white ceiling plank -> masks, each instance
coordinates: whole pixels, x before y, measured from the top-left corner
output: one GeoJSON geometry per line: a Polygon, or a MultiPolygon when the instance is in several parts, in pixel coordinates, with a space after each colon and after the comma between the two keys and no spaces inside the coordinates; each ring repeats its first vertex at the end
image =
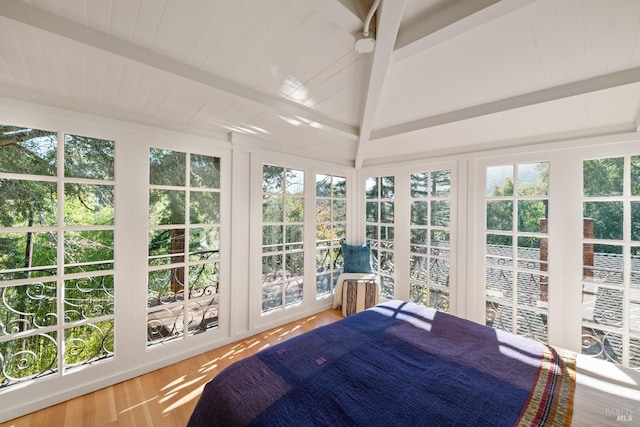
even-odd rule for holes
{"type": "Polygon", "coordinates": [[[116,37],[129,41],[131,41],[133,36],[136,23],[139,12],[140,12],[141,0],[113,0],[114,2],[111,11],[108,33],[116,37]]]}
{"type": "Polygon", "coordinates": [[[556,101],[571,97],[636,83],[640,82],[640,67],[634,68],[554,87],[488,103],[421,119],[373,131],[370,140],[374,140],[425,129],[506,111],[530,106],[547,102],[556,101]]]}
{"type": "Polygon", "coordinates": [[[402,18],[405,0],[384,0],[377,13],[376,42],[372,60],[371,70],[365,97],[359,137],[355,161],[355,168],[361,168],[364,160],[364,149],[369,140],[385,79],[391,60],[393,50],[402,18]]]}
{"type": "Polygon", "coordinates": [[[326,17],[333,22],[344,31],[354,35],[359,31],[361,31],[363,22],[358,6],[353,0],[324,0],[316,2],[317,9],[326,15],[326,17]]]}
{"type": "Polygon", "coordinates": [[[48,31],[58,35],[114,54],[190,80],[239,97],[270,109],[274,109],[284,114],[304,117],[320,124],[330,130],[355,139],[357,130],[352,126],[327,117],[298,104],[265,94],[227,79],[212,74],[148,50],[142,47],[110,36],[106,34],[44,11],[36,9],[16,0],[3,0],[0,4],[0,14],[16,21],[48,31]]]}
{"type": "Polygon", "coordinates": [[[86,0],[87,24],[92,27],[104,32],[108,32],[111,21],[112,8],[114,0],[86,0]]]}
{"type": "Polygon", "coordinates": [[[526,6],[539,0],[459,0],[431,15],[422,20],[416,22],[399,32],[393,57],[393,63],[400,61],[473,29],[505,15],[513,11],[526,6]]]}

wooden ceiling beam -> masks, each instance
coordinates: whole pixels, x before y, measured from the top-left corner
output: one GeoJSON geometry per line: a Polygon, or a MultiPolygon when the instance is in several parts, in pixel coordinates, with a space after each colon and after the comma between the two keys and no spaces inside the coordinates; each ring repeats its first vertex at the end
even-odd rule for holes
{"type": "Polygon", "coordinates": [[[370,136],[385,80],[390,64],[393,51],[401,21],[405,0],[383,0],[377,13],[376,41],[371,64],[371,70],[365,95],[358,144],[354,163],[356,168],[361,168],[364,161],[365,148],[370,136]]]}

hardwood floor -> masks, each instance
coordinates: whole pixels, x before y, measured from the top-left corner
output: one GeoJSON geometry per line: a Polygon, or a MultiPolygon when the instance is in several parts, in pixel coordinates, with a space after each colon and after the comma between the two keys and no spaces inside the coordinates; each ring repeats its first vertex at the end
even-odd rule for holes
{"type": "Polygon", "coordinates": [[[132,379],[21,417],[1,424],[0,427],[48,427],[74,426],[89,427],[116,426],[185,426],[205,384],[225,367],[236,361],[256,353],[262,349],[323,325],[331,323],[342,318],[340,310],[328,310],[227,345],[200,355],[132,379]]]}

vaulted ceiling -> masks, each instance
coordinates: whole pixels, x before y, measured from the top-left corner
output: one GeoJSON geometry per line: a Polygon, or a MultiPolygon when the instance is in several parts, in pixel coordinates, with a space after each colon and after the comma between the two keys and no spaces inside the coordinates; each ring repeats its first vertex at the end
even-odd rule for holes
{"type": "Polygon", "coordinates": [[[357,167],[390,161],[603,134],[640,131],[640,0],[381,0],[121,0],[0,0],[0,97],[13,98],[242,143],[357,167]],[[353,45],[372,12],[371,29],[375,35],[375,51],[358,54],[353,45]]]}

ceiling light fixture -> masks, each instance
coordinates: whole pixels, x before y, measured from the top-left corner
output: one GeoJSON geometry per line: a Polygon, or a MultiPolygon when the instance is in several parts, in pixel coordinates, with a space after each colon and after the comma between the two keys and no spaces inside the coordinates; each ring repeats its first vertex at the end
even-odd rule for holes
{"type": "Polygon", "coordinates": [[[369,28],[373,17],[380,3],[380,0],[375,0],[368,14],[364,23],[364,27],[362,32],[360,32],[356,35],[355,46],[355,51],[359,53],[369,53],[373,51],[375,47],[375,38],[369,28]]]}

